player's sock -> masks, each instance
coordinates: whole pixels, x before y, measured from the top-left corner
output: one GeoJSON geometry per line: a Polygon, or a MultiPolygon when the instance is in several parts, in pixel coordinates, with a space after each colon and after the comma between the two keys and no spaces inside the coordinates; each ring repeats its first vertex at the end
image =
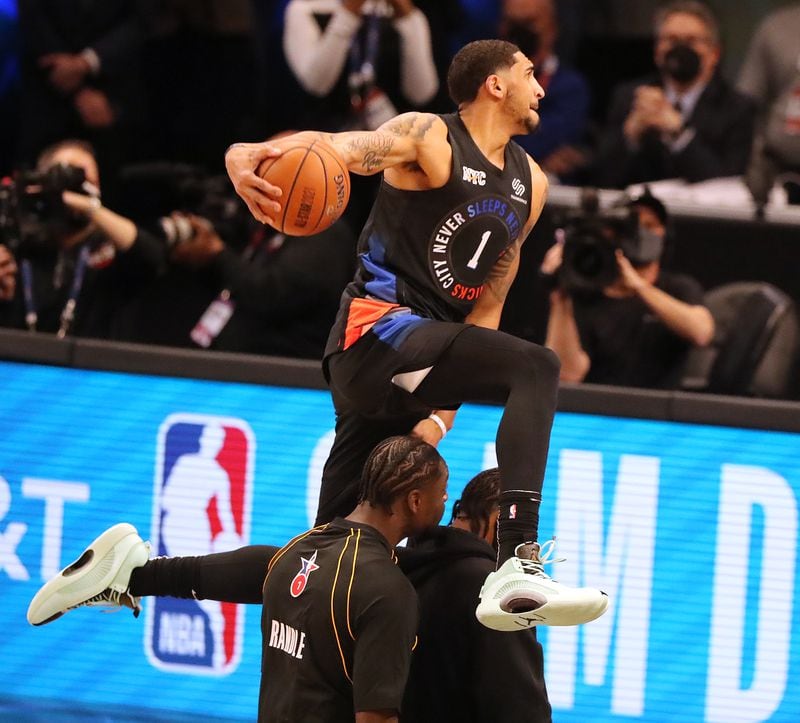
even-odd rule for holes
{"type": "Polygon", "coordinates": [[[529,542],[536,542],[538,533],[539,509],[541,501],[541,496],[539,492],[520,490],[501,491],[500,498],[500,513],[498,523],[498,557],[497,562],[498,568],[504,562],[515,555],[515,550],[518,545],[529,542]]]}
{"type": "Polygon", "coordinates": [[[134,596],[165,596],[184,598],[206,599],[242,603],[260,603],[262,599],[262,582],[266,574],[269,561],[277,548],[259,545],[252,545],[230,551],[195,557],[155,558],[142,567],[135,569],[131,574],[129,590],[134,596]]]}

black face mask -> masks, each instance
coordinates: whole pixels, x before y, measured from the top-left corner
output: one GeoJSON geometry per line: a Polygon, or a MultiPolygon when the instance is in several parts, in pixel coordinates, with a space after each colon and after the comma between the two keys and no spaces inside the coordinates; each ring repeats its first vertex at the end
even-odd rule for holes
{"type": "Polygon", "coordinates": [[[529,58],[534,58],[540,50],[541,44],[541,39],[539,33],[522,24],[510,23],[506,33],[506,40],[514,44],[529,58]]]}
{"type": "Polygon", "coordinates": [[[691,46],[681,43],[675,45],[666,53],[662,70],[670,77],[678,83],[689,83],[695,80],[698,76],[700,72],[701,60],[699,55],[691,46]]]}

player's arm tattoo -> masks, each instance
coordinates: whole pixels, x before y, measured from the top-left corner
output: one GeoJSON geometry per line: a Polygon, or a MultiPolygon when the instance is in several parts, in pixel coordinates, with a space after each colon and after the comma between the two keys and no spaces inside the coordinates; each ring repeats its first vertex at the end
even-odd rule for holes
{"type": "MultiPolygon", "coordinates": [[[[351,170],[368,174],[374,173],[394,164],[404,162],[403,156],[407,157],[410,152],[409,138],[414,145],[422,140],[436,121],[437,115],[423,113],[405,113],[388,121],[375,131],[358,131],[333,134],[319,134],[320,138],[333,142],[343,153],[351,170]]],[[[416,170],[420,168],[415,161],[407,160],[404,164],[409,170],[416,170]]]]}
{"type": "MultiPolygon", "coordinates": [[[[398,137],[408,137],[417,142],[423,139],[435,122],[437,116],[427,113],[410,112],[398,116],[387,122],[381,129],[398,137]]],[[[423,169],[417,161],[411,161],[402,165],[406,171],[424,175],[423,169]]]]}
{"type": "Polygon", "coordinates": [[[398,116],[386,122],[380,129],[399,137],[410,137],[415,140],[422,140],[436,120],[437,116],[427,113],[410,112],[398,116]]]}
{"type": "Polygon", "coordinates": [[[357,165],[359,169],[368,174],[384,168],[386,159],[395,144],[392,136],[380,131],[373,132],[361,131],[335,133],[313,132],[313,137],[330,144],[342,153],[350,169],[358,171],[353,165],[357,165]]]}
{"type": "Polygon", "coordinates": [[[484,292],[488,292],[500,303],[504,303],[516,275],[516,271],[521,242],[517,240],[504,251],[490,270],[484,282],[484,292]]]}
{"type": "Polygon", "coordinates": [[[368,173],[384,167],[385,161],[394,146],[394,139],[381,131],[367,134],[354,133],[348,144],[348,150],[355,155],[364,171],[368,173]]]}
{"type": "MultiPolygon", "coordinates": [[[[376,132],[362,135],[356,135],[351,141],[350,149],[360,155],[362,167],[367,173],[384,167],[386,159],[395,146],[395,139],[410,138],[415,142],[422,140],[437,118],[432,114],[412,112],[400,115],[386,122],[376,132]]],[[[422,170],[415,161],[404,164],[408,170],[422,170]]]]}

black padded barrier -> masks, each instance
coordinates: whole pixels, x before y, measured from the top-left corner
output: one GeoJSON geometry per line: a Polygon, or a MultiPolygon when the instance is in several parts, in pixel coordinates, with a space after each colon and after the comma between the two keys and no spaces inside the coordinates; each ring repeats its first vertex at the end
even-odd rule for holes
{"type": "MultiPolygon", "coordinates": [[[[152,375],[196,378],[223,381],[321,389],[326,388],[320,364],[314,361],[150,346],[71,338],[60,340],[48,335],[0,329],[0,360],[152,375]]],[[[716,395],[644,390],[586,384],[576,385],[562,385],[559,394],[559,411],[600,415],[774,430],[800,432],[800,402],[764,400],[716,395]]]]}

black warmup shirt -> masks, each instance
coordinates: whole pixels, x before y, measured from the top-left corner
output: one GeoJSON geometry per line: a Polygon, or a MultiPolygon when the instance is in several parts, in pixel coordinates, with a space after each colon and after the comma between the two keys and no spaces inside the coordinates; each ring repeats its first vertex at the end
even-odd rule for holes
{"type": "Polygon", "coordinates": [[[426,320],[462,322],[481,294],[487,275],[498,259],[519,236],[530,214],[532,198],[530,168],[525,151],[513,141],[506,146],[503,170],[489,162],[472,139],[458,114],[440,116],[447,126],[452,155],[451,176],[442,188],[419,191],[400,190],[383,181],[372,211],[359,240],[358,265],[354,281],[345,289],[336,323],[329,339],[326,355],[345,349],[371,328],[382,341],[395,345],[410,329],[426,320]],[[383,318],[390,313],[391,324],[383,318]]]}
{"type": "MultiPolygon", "coordinates": [[[[654,388],[673,388],[679,380],[685,358],[692,344],[673,332],[637,297],[614,299],[598,293],[590,296],[575,295],[573,305],[575,318],[582,346],[591,360],[591,366],[584,382],[654,388]]],[[[703,291],[697,281],[685,275],[661,272],[656,286],[679,300],[693,305],[702,303],[703,291]]]]}
{"type": "Polygon", "coordinates": [[[419,643],[414,652],[400,723],[551,723],[551,713],[544,678],[542,646],[537,641],[535,627],[510,633],[492,630],[479,623],[474,614],[481,588],[487,576],[496,566],[496,553],[491,545],[470,532],[450,527],[437,527],[410,541],[408,549],[398,549],[399,563],[417,591],[420,608],[419,643]]]}
{"type": "Polygon", "coordinates": [[[397,566],[395,555],[385,538],[372,527],[337,518],[333,522],[297,537],[273,556],[264,586],[262,621],[263,650],[259,718],[264,723],[353,723],[356,711],[400,709],[418,622],[416,592],[397,566]]]}

